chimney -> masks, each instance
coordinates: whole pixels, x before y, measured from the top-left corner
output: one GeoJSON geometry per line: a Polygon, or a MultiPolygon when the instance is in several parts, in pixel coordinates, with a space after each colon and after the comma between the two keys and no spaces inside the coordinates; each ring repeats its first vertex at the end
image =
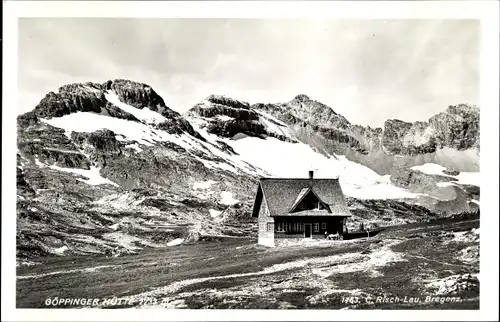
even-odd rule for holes
{"type": "Polygon", "coordinates": [[[313,178],[313,175],[314,171],[310,170],[312,171],[309,171],[309,178],[312,182],[313,178]]]}

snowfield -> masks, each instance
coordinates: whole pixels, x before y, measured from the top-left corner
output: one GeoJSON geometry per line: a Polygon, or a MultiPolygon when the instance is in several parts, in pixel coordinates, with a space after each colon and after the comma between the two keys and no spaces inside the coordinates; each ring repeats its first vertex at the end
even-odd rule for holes
{"type": "Polygon", "coordinates": [[[224,142],[233,147],[243,160],[277,177],[307,178],[309,170],[314,170],[317,178],[338,178],[345,195],[362,199],[413,198],[419,196],[397,187],[391,183],[388,176],[381,176],[369,168],[348,160],[345,156],[332,156],[328,157],[316,152],[308,145],[301,143],[287,143],[274,138],[263,139],[252,137],[247,137],[237,140],[224,139],[224,142]]]}
{"type": "MultiPolygon", "coordinates": [[[[153,146],[157,142],[172,142],[186,149],[192,149],[194,144],[191,136],[187,135],[183,135],[179,136],[170,134],[164,131],[156,130],[149,125],[133,121],[111,117],[102,114],[98,114],[87,112],[78,112],[42,121],[55,127],[61,128],[67,131],[82,132],[94,132],[99,130],[106,129],[113,131],[116,135],[120,135],[125,139],[129,141],[137,141],[140,145],[153,146]]],[[[142,111],[137,109],[137,111],[142,111]]]]}
{"type": "MultiPolygon", "coordinates": [[[[141,149],[140,145],[149,146],[154,146],[156,142],[172,142],[182,147],[188,151],[195,151],[209,157],[218,156],[225,159],[226,163],[216,162],[203,159],[192,153],[192,157],[203,163],[208,168],[215,168],[233,172],[237,174],[239,168],[244,169],[245,172],[256,172],[248,165],[220,150],[217,143],[209,144],[199,140],[187,134],[177,135],[170,134],[164,131],[157,130],[147,124],[107,116],[102,114],[98,114],[87,112],[78,112],[60,117],[41,120],[48,124],[65,130],[68,132],[94,132],[99,130],[106,129],[113,131],[116,135],[116,139],[123,142],[134,141],[138,143],[126,146],[135,149],[138,153],[141,149]]],[[[137,110],[136,115],[147,121],[152,122],[154,118],[150,116],[142,116],[138,114],[147,109],[140,110],[129,106],[128,107],[137,110]]],[[[158,115],[162,117],[160,114],[149,111],[158,115]]],[[[219,137],[215,137],[213,143],[219,137]]]]}
{"type": "Polygon", "coordinates": [[[450,175],[443,172],[447,168],[440,165],[432,163],[425,163],[427,164],[412,167],[411,169],[423,172],[423,173],[431,175],[442,175],[452,177],[458,180],[456,183],[470,185],[480,186],[480,172],[461,172],[457,175],[450,175]]]}

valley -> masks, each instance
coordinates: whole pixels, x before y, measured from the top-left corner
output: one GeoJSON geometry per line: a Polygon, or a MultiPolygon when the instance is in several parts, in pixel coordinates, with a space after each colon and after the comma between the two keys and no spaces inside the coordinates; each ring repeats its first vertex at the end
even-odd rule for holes
{"type": "Polygon", "coordinates": [[[45,305],[46,299],[99,299],[96,303],[87,307],[120,308],[129,307],[238,309],[243,308],[265,309],[290,308],[327,309],[479,309],[479,217],[475,215],[418,224],[404,225],[386,229],[375,237],[344,241],[320,242],[283,248],[269,248],[257,245],[254,238],[224,238],[216,241],[147,250],[137,254],[118,257],[92,256],[75,256],[44,258],[36,265],[19,267],[17,273],[17,307],[72,307],[76,305],[45,305]],[[400,297],[400,303],[387,303],[380,299],[400,297]],[[420,302],[404,302],[404,297],[419,298],[420,302]],[[426,297],[438,298],[427,302],[426,297]]]}

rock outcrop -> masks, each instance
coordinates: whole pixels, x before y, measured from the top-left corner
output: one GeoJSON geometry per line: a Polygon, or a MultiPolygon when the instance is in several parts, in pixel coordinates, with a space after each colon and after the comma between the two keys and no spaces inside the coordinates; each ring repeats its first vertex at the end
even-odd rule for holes
{"type": "Polygon", "coordinates": [[[273,137],[286,142],[293,142],[296,140],[287,133],[288,128],[284,123],[277,121],[273,118],[269,118],[250,107],[249,103],[240,101],[220,95],[211,95],[203,101],[196,105],[185,114],[186,118],[191,119],[196,118],[200,120],[202,126],[208,133],[216,135],[223,138],[231,138],[241,133],[249,136],[262,138],[273,137]]]}

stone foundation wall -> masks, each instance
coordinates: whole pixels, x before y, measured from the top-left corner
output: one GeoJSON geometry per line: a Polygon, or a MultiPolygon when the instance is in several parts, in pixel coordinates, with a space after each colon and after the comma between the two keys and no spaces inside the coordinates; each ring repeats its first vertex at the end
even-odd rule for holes
{"type": "Polygon", "coordinates": [[[283,247],[297,245],[310,245],[328,243],[335,243],[340,241],[342,240],[330,240],[323,238],[311,238],[313,239],[307,238],[282,238],[278,239],[274,239],[274,245],[277,247],[283,247]]]}
{"type": "Polygon", "coordinates": [[[274,244],[278,247],[290,246],[291,245],[305,244],[317,241],[317,239],[301,238],[278,238],[280,239],[275,239],[274,244]]]}
{"type": "Polygon", "coordinates": [[[265,246],[271,247],[275,247],[274,237],[263,237],[263,236],[259,234],[258,240],[258,244],[265,246]]]}

